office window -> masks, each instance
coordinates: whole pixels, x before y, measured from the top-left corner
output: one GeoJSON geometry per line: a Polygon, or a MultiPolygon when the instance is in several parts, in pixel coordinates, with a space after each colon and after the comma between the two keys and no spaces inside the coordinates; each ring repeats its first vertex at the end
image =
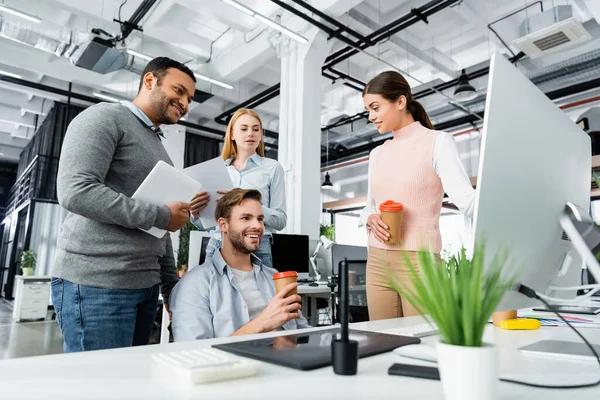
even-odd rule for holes
{"type": "Polygon", "coordinates": [[[442,255],[446,254],[448,255],[457,254],[464,245],[469,251],[468,246],[471,235],[471,220],[458,212],[454,213],[445,213],[440,216],[440,230],[442,238],[442,255]]]}
{"type": "Polygon", "coordinates": [[[362,246],[367,246],[367,237],[365,227],[358,228],[359,212],[343,212],[335,214],[335,227],[336,243],[340,244],[362,246]]]}
{"type": "MultiPolygon", "coordinates": [[[[470,242],[472,228],[470,219],[457,212],[443,213],[440,218],[440,231],[442,238],[442,254],[457,254],[463,246],[467,247],[470,242]]],[[[341,212],[335,214],[335,221],[336,243],[341,244],[361,246],[367,246],[367,235],[364,227],[358,228],[359,212],[341,212]]]]}
{"type": "Polygon", "coordinates": [[[598,225],[600,225],[600,200],[592,200],[590,204],[590,217],[591,215],[593,221],[598,225]]]}

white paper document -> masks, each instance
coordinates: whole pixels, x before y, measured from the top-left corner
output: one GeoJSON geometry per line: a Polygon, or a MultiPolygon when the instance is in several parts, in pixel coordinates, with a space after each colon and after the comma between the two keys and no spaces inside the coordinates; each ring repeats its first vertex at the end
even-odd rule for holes
{"type": "MultiPolygon", "coordinates": [[[[143,200],[158,205],[165,205],[175,202],[184,202],[189,203],[196,193],[199,192],[202,186],[199,182],[177,169],[162,161],[159,161],[145,179],[133,195],[133,199],[143,200]]],[[[153,226],[150,230],[141,230],[161,239],[168,231],[153,226]]]]}
{"type": "Polygon", "coordinates": [[[208,192],[210,196],[210,200],[206,207],[200,212],[200,219],[204,229],[216,226],[217,222],[214,216],[215,209],[217,204],[216,200],[222,196],[217,194],[217,190],[230,190],[234,188],[225,163],[221,156],[215,158],[184,169],[183,171],[190,177],[202,184],[202,189],[199,191],[204,191],[208,192]]]}

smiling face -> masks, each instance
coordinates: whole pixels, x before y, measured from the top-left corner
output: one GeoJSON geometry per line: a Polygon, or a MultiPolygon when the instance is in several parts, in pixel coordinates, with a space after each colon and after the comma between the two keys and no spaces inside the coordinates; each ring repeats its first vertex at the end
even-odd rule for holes
{"type": "Polygon", "coordinates": [[[164,76],[159,80],[149,71],[151,84],[150,99],[150,103],[155,119],[158,124],[174,124],[178,122],[180,118],[187,114],[191,102],[195,91],[195,84],[191,77],[186,73],[175,68],[169,68],[164,76]]]}
{"type": "Polygon", "coordinates": [[[229,219],[220,218],[218,222],[223,235],[224,240],[230,241],[234,250],[242,254],[249,254],[256,251],[260,248],[260,243],[264,230],[264,217],[260,201],[250,198],[245,198],[239,205],[232,207],[229,219]]]}
{"type": "Polygon", "coordinates": [[[383,95],[366,93],[363,97],[363,100],[365,108],[369,113],[368,118],[376,127],[380,134],[399,129],[402,125],[403,118],[406,113],[406,98],[402,95],[397,101],[392,102],[381,96],[383,95]]]}
{"type": "Polygon", "coordinates": [[[249,114],[245,114],[238,117],[233,126],[232,135],[232,139],[235,143],[238,152],[242,151],[251,154],[255,153],[263,138],[263,133],[261,123],[257,118],[249,114]]]}

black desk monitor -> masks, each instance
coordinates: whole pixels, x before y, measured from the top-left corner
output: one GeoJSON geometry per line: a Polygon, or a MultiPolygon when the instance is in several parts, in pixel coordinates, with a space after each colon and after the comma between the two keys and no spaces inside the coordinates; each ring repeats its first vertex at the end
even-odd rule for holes
{"type": "MultiPolygon", "coordinates": [[[[338,327],[325,330],[300,334],[294,334],[272,338],[255,340],[233,343],[214,345],[215,348],[241,356],[300,370],[311,370],[331,365],[332,361],[331,350],[331,342],[334,334],[341,332],[338,327]]],[[[364,331],[349,330],[349,339],[358,341],[359,347],[359,358],[375,355],[391,351],[398,347],[411,344],[417,344],[422,341],[418,338],[364,331]]]]}
{"type": "MultiPolygon", "coordinates": [[[[339,263],[345,258],[349,260],[367,260],[368,256],[368,252],[367,247],[360,246],[348,245],[334,244],[331,249],[332,263],[333,274],[338,276],[339,270],[339,263]]],[[[359,269],[359,265],[353,265],[351,269],[355,270],[359,269]]],[[[365,270],[360,270],[359,273],[363,275],[366,273],[365,270]]],[[[366,264],[365,266],[361,268],[366,268],[366,264]]]]}
{"type": "Polygon", "coordinates": [[[289,271],[295,271],[301,274],[305,274],[308,278],[309,268],[309,235],[283,234],[273,234],[272,251],[273,267],[280,272],[289,271]]]}

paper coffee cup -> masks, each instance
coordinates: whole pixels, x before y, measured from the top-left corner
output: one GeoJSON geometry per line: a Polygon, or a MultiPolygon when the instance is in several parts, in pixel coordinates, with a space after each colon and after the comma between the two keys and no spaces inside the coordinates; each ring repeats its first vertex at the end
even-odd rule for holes
{"type": "MultiPolygon", "coordinates": [[[[274,273],[273,277],[276,293],[278,293],[286,286],[291,283],[297,282],[298,276],[297,271],[288,271],[284,272],[274,273]]],[[[297,294],[297,288],[296,288],[287,293],[286,298],[292,295],[297,294]]]]}
{"type": "MultiPolygon", "coordinates": [[[[297,282],[298,275],[296,271],[288,271],[284,272],[274,273],[273,277],[276,293],[279,293],[283,288],[291,283],[297,282]]],[[[287,293],[285,297],[289,297],[289,296],[297,294],[297,287],[287,293]]]]}
{"type": "Polygon", "coordinates": [[[388,226],[388,231],[390,234],[387,243],[394,244],[402,244],[402,236],[401,232],[403,215],[402,213],[404,208],[402,203],[396,202],[392,200],[388,200],[381,204],[379,208],[383,222],[388,226]]]}

